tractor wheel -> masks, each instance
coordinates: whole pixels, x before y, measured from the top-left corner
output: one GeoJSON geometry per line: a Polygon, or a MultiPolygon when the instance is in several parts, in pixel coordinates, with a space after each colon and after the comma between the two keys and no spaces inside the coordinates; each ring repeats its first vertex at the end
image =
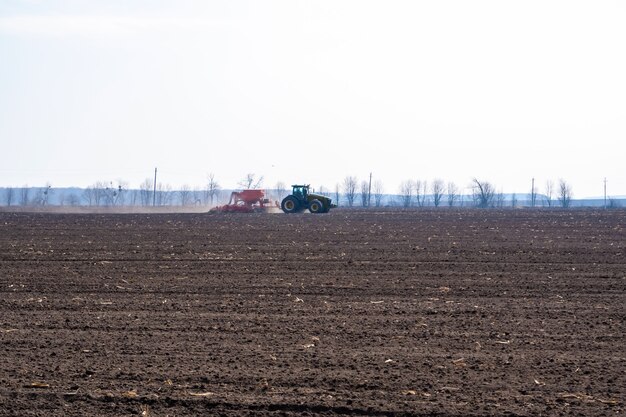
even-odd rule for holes
{"type": "Polygon", "coordinates": [[[284,213],[297,213],[300,209],[300,204],[297,198],[291,195],[284,198],[281,203],[281,209],[282,209],[284,213]]]}
{"type": "Polygon", "coordinates": [[[324,213],[324,207],[321,201],[316,199],[310,202],[309,207],[309,211],[314,214],[324,213]]]}

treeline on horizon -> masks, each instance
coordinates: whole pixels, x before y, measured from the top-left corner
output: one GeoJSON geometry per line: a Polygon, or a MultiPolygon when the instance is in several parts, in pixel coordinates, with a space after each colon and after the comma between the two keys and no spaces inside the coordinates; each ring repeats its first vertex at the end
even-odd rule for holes
{"type": "MultiPolygon", "coordinates": [[[[399,185],[397,193],[387,193],[381,180],[358,181],[355,176],[347,176],[341,183],[337,183],[333,189],[321,186],[316,192],[332,198],[342,207],[474,207],[483,208],[528,207],[544,208],[559,207],[594,207],[616,208],[622,205],[622,199],[606,197],[602,199],[574,199],[571,185],[562,179],[557,182],[547,181],[541,191],[532,183],[529,192],[524,194],[505,193],[498,189],[490,182],[473,178],[469,193],[463,193],[455,183],[436,179],[430,182],[423,180],[406,180],[399,185]]],[[[105,207],[136,206],[205,206],[210,207],[221,204],[229,199],[231,190],[222,188],[213,174],[209,174],[203,187],[180,186],[177,190],[168,184],[154,181],[148,178],[141,183],[138,188],[130,188],[126,181],[99,181],[85,188],[71,187],[55,188],[49,183],[42,187],[0,187],[0,206],[42,207],[47,206],[82,206],[105,207]]],[[[269,198],[279,201],[291,192],[282,181],[269,188],[263,186],[263,177],[258,177],[254,174],[249,174],[238,183],[239,189],[265,189],[269,198]]]]}

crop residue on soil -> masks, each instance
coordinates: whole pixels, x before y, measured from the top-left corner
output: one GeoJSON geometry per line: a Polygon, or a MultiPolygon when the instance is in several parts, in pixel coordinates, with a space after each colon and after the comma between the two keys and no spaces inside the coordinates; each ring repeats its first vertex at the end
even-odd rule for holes
{"type": "Polygon", "coordinates": [[[624,351],[624,325],[626,314],[626,211],[442,210],[417,211],[335,211],[328,215],[82,214],[0,213],[0,415],[141,415],[145,416],[242,415],[522,415],[620,415],[624,413],[626,355],[624,351]]]}

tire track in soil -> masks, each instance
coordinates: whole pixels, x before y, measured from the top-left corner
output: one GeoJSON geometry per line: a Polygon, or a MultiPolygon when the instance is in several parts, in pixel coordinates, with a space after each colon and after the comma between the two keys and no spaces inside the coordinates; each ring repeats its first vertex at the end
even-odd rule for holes
{"type": "Polygon", "coordinates": [[[622,348],[626,313],[624,211],[445,211],[337,212],[324,216],[80,215],[0,215],[0,415],[100,415],[140,414],[142,405],[149,406],[153,415],[196,415],[205,412],[228,415],[572,415],[601,416],[623,412],[626,361],[622,348]],[[29,393],[28,385],[38,380],[50,384],[56,392],[29,393]],[[184,391],[215,392],[215,398],[184,399],[184,391]],[[78,389],[91,393],[72,397],[57,394],[78,389]],[[128,399],[119,393],[137,389],[140,395],[128,399]]]}

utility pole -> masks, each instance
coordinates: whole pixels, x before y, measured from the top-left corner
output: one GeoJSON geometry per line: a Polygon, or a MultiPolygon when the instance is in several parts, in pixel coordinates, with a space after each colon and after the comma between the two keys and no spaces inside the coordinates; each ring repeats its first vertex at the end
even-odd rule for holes
{"type": "Polygon", "coordinates": [[[607,180],[605,176],[604,181],[604,209],[608,208],[607,207],[607,180]]]}
{"type": "Polygon", "coordinates": [[[535,189],[535,179],[533,176],[532,180],[531,191],[531,207],[535,207],[536,198],[535,189]]]}
{"type": "Polygon", "coordinates": [[[371,171],[369,177],[368,194],[367,207],[370,207],[371,197],[371,190],[372,178],[372,174],[371,171]]]}
{"type": "Polygon", "coordinates": [[[157,205],[156,204],[156,193],[157,175],[157,169],[155,166],[154,178],[153,195],[153,206],[157,205]]]}

